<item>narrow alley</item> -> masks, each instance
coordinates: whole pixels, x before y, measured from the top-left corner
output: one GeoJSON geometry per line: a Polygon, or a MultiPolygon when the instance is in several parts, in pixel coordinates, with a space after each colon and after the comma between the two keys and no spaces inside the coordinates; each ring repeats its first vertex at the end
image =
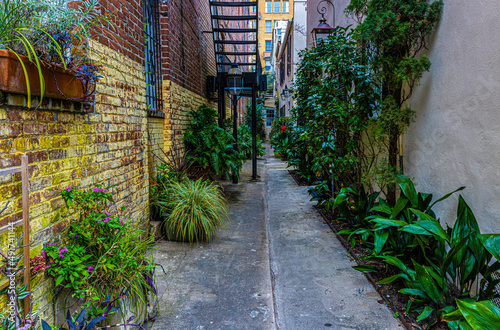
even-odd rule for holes
{"type": "Polygon", "coordinates": [[[164,281],[159,280],[160,314],[152,329],[399,329],[400,325],[386,306],[377,302],[381,298],[362,274],[350,267],[355,264],[310,202],[306,187],[298,187],[288,172],[285,163],[273,157],[272,151],[268,149],[269,157],[259,161],[260,182],[251,182],[251,165],[249,161],[244,166],[239,185],[224,183],[224,189],[229,200],[229,228],[221,233],[211,244],[183,244],[162,240],[156,243],[157,252],[156,259],[170,274],[167,287],[164,281]]]}

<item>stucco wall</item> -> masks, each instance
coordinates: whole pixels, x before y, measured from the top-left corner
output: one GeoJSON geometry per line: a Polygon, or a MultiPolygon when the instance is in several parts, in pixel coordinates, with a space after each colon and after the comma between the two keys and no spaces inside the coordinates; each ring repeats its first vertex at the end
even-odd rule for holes
{"type": "MultiPolygon", "coordinates": [[[[433,36],[427,54],[432,64],[430,72],[425,74],[411,101],[412,106],[417,112],[417,120],[411,126],[404,139],[405,174],[415,179],[419,191],[433,193],[437,198],[461,186],[468,186],[462,194],[475,213],[483,232],[500,232],[500,77],[500,38],[498,34],[500,23],[498,16],[500,12],[500,2],[496,0],[445,0],[442,18],[433,36]]],[[[452,224],[456,216],[457,195],[435,208],[445,224],[452,224]]]]}

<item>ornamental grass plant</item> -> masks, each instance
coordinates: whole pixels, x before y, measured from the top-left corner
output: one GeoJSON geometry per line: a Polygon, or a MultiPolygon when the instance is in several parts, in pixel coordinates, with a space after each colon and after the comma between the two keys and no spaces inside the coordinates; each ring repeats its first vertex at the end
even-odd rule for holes
{"type": "Polygon", "coordinates": [[[207,180],[201,179],[194,181],[189,179],[185,179],[178,182],[172,182],[169,188],[169,200],[163,204],[163,208],[168,216],[164,219],[163,224],[166,231],[175,235],[175,240],[186,241],[190,243],[206,241],[211,242],[217,231],[222,228],[226,228],[227,210],[225,198],[220,187],[214,183],[207,180]]]}

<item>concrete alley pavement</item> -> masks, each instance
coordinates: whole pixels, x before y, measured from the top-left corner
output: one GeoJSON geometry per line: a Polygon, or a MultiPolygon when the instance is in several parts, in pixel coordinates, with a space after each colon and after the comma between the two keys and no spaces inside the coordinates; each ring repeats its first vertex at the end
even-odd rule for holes
{"type": "Polygon", "coordinates": [[[159,280],[160,309],[158,318],[152,329],[279,329],[283,330],[336,329],[403,329],[387,307],[376,302],[381,298],[362,274],[350,267],[355,264],[310,202],[306,187],[298,187],[288,173],[285,163],[271,156],[259,161],[260,182],[251,182],[251,162],[245,164],[239,184],[235,186],[228,182],[223,185],[229,201],[229,229],[221,232],[211,244],[191,245],[161,240],[156,243],[156,259],[170,274],[167,287],[164,281],[159,280]]]}

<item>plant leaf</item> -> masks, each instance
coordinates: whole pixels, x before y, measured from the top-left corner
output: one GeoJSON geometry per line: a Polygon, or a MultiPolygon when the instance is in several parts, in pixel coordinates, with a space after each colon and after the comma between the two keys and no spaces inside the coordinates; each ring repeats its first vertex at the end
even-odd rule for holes
{"type": "Polygon", "coordinates": [[[373,266],[367,265],[360,265],[356,266],[353,266],[352,268],[361,272],[362,272],[366,273],[371,272],[376,270],[373,266]]]}
{"type": "Polygon", "coordinates": [[[470,303],[462,300],[456,299],[457,305],[460,310],[468,323],[475,330],[498,330],[500,323],[500,308],[496,307],[491,301],[482,301],[474,303],[470,303]]]}
{"type": "Polygon", "coordinates": [[[419,314],[416,320],[419,322],[427,318],[431,315],[434,310],[433,308],[429,306],[425,306],[424,309],[421,314],[419,314]]]}

